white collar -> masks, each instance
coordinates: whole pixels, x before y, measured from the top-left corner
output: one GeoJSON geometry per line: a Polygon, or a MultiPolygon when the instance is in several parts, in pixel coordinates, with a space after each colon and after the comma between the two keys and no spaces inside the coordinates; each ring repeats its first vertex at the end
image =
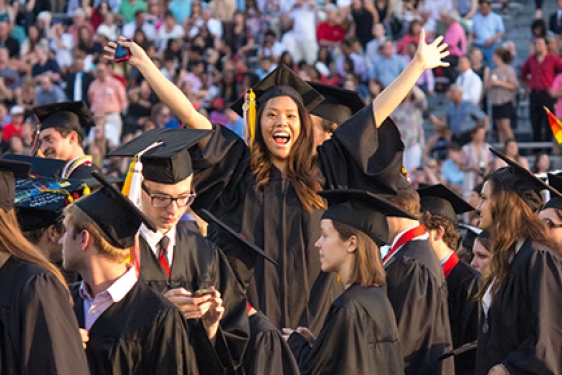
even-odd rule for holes
{"type": "MultiPolygon", "coordinates": [[[[420,225],[421,224],[415,224],[408,228],[397,234],[391,244],[390,248],[393,248],[396,243],[406,232],[420,225]]],[[[411,240],[419,240],[428,239],[429,237],[428,233],[426,233],[415,238],[411,240]]],[[[397,251],[399,250],[398,248],[397,251]]]]}
{"type": "MultiPolygon", "coordinates": [[[[138,281],[138,277],[136,273],[136,269],[131,265],[127,265],[127,271],[110,285],[107,289],[97,295],[101,295],[103,293],[109,295],[114,303],[120,302],[130,291],[138,281]]],[[[83,280],[80,286],[79,292],[82,298],[89,301],[90,303],[95,300],[88,291],[89,287],[88,287],[83,280]]]]}
{"type": "MultiPolygon", "coordinates": [[[[153,250],[157,249],[160,241],[164,236],[164,234],[160,232],[153,232],[149,229],[142,223],[139,231],[140,235],[145,239],[148,244],[153,250]]],[[[168,247],[173,250],[176,242],[176,226],[174,226],[165,234],[170,240],[168,247]]]]}

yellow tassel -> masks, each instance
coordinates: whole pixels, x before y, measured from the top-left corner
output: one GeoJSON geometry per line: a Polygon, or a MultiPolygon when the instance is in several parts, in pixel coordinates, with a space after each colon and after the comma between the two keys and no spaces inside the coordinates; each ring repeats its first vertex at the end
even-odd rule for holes
{"type": "Polygon", "coordinates": [[[130,164],[129,169],[126,176],[125,181],[123,185],[122,192],[123,195],[128,196],[130,191],[132,179],[134,171],[134,168],[137,160],[137,156],[135,155],[132,162],[130,164]]]}
{"type": "Polygon", "coordinates": [[[249,89],[248,94],[248,105],[247,109],[248,111],[247,116],[248,124],[247,124],[249,132],[249,145],[251,150],[254,142],[256,129],[256,97],[255,93],[253,89],[249,89]]]}
{"type": "Polygon", "coordinates": [[[82,191],[83,195],[88,195],[92,192],[91,191],[90,187],[85,184],[84,183],[83,193],[82,191]]]}
{"type": "Polygon", "coordinates": [[[342,283],[342,279],[340,275],[338,273],[337,276],[337,282],[341,284],[342,283]]]}

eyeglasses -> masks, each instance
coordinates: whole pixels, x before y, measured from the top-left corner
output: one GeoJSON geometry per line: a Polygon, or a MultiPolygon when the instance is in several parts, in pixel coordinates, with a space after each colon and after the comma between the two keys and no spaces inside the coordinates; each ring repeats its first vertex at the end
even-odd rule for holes
{"type": "Polygon", "coordinates": [[[554,223],[551,219],[546,218],[542,221],[551,229],[558,229],[562,228],[562,224],[558,224],[554,223]]]}
{"type": "Polygon", "coordinates": [[[177,197],[172,197],[168,195],[162,194],[152,194],[145,185],[144,183],[140,185],[144,191],[150,196],[151,200],[151,205],[156,208],[164,208],[168,207],[171,203],[175,201],[178,207],[186,207],[192,204],[196,198],[196,194],[195,192],[177,197]]]}

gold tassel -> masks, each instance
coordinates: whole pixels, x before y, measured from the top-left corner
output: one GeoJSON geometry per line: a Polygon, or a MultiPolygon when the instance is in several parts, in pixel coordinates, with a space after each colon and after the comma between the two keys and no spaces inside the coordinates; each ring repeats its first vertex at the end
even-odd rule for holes
{"type": "Polygon", "coordinates": [[[122,192],[123,195],[128,196],[130,191],[132,179],[134,171],[134,168],[137,161],[137,155],[135,155],[132,162],[131,162],[123,185],[122,192]]]}
{"type": "Polygon", "coordinates": [[[89,186],[85,184],[84,183],[83,194],[84,195],[89,195],[91,192],[91,190],[89,186]]]}
{"type": "Polygon", "coordinates": [[[341,284],[342,283],[342,279],[340,275],[341,274],[337,274],[337,282],[341,284]]]}
{"type": "Polygon", "coordinates": [[[243,117],[245,128],[244,135],[244,139],[250,148],[252,148],[255,137],[256,111],[256,97],[255,93],[253,89],[249,89],[245,96],[245,101],[243,105],[243,117]]]}

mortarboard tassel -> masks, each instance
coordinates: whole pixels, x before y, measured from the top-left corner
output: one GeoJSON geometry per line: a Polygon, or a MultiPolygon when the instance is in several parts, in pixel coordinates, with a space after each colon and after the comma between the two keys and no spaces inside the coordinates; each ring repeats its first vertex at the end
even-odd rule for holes
{"type": "Polygon", "coordinates": [[[255,137],[256,113],[256,97],[255,93],[253,89],[249,89],[245,96],[245,102],[243,106],[243,118],[245,127],[244,128],[244,138],[248,146],[251,148],[253,144],[255,137]]]}

